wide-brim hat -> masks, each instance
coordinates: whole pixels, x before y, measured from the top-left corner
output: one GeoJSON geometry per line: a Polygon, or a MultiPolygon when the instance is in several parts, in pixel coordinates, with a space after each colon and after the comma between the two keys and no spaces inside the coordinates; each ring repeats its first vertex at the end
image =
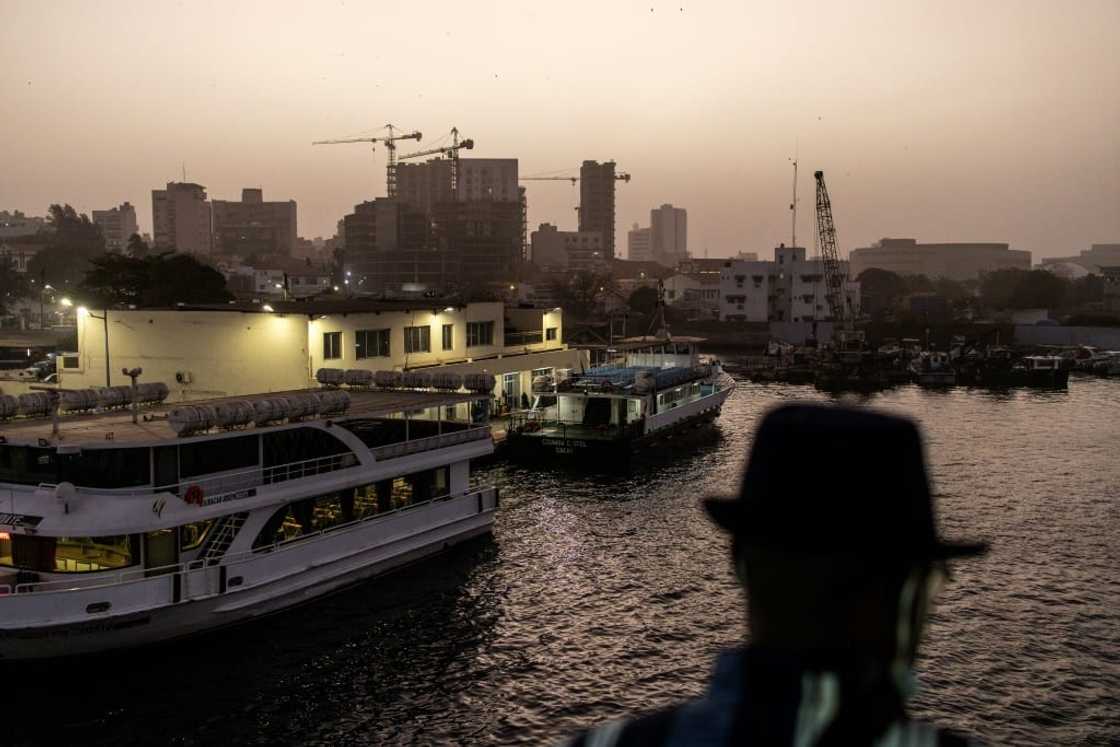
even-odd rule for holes
{"type": "Polygon", "coordinates": [[[765,415],[757,430],[738,498],[710,497],[703,502],[711,518],[745,546],[759,546],[807,554],[848,554],[915,560],[936,560],[978,555],[987,551],[987,543],[944,541],[938,534],[920,432],[912,420],[867,409],[815,404],[782,405],[765,415]]]}

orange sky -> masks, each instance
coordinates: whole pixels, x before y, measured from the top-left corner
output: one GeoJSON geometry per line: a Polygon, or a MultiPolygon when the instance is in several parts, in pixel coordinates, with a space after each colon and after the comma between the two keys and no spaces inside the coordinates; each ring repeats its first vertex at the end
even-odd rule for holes
{"type": "MultiPolygon", "coordinates": [[[[241,186],[263,186],[266,199],[297,199],[301,236],[327,235],[356,201],[384,194],[384,151],[372,159],[364,145],[311,147],[310,141],[370,131],[388,122],[423,131],[428,146],[454,125],[478,143],[472,156],[519,157],[522,175],[576,168],[583,159],[614,159],[634,180],[618,187],[619,250],[625,250],[625,229],[663,201],[687,208],[693,255],[762,251],[789,238],[790,157],[798,146],[802,167],[800,237],[811,238],[813,169],[827,174],[842,251],[884,236],[913,236],[925,241],[1006,241],[1041,258],[1120,238],[1120,2],[901,2],[587,2],[227,2],[76,2],[0,0],[0,208],[43,214],[49,202],[70,202],[82,212],[131,200],[144,230],[151,230],[150,190],[182,175],[207,186],[212,199],[238,199],[241,186]]],[[[573,228],[577,192],[564,182],[529,182],[530,226],[546,220],[573,228]]]]}

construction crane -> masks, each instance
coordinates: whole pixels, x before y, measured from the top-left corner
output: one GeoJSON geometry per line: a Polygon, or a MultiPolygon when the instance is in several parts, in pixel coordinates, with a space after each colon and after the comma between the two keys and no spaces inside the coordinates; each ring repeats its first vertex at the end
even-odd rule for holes
{"type": "Polygon", "coordinates": [[[840,267],[835,226],[833,219],[831,203],[824,177],[823,172],[818,170],[814,174],[816,182],[816,224],[819,255],[824,277],[826,299],[834,322],[841,323],[847,328],[851,316],[846,313],[844,287],[846,278],[840,267]]]}
{"type": "MultiPolygon", "coordinates": [[[[556,176],[544,176],[542,177],[520,177],[518,181],[545,180],[568,181],[574,186],[579,181],[580,177],[556,176]]],[[[613,177],[617,180],[628,182],[631,180],[631,175],[627,173],[618,173],[613,177]]]]}
{"type": "Polygon", "coordinates": [[[429,149],[411,153],[401,156],[401,160],[433,155],[443,155],[449,158],[451,163],[450,184],[453,197],[458,198],[458,180],[459,150],[464,149],[473,149],[474,143],[473,139],[467,138],[459,141],[459,131],[453,127],[451,131],[452,144],[448,146],[429,149]]]}
{"type": "MultiPolygon", "coordinates": [[[[576,176],[541,176],[539,177],[520,177],[518,181],[568,181],[574,187],[581,177],[576,176]]],[[[631,179],[631,174],[622,172],[614,175],[614,179],[620,181],[629,182],[631,179]]],[[[577,214],[577,219],[580,214],[581,207],[577,204],[573,209],[577,214]]]]}
{"type": "Polygon", "coordinates": [[[397,134],[395,126],[388,123],[385,128],[388,132],[388,136],[380,137],[353,138],[313,141],[312,145],[331,144],[362,143],[369,143],[374,146],[378,143],[382,143],[388,152],[387,163],[387,197],[392,198],[396,197],[397,186],[396,173],[397,160],[396,153],[396,141],[413,139],[420,142],[422,135],[420,131],[414,131],[409,133],[397,134]]]}

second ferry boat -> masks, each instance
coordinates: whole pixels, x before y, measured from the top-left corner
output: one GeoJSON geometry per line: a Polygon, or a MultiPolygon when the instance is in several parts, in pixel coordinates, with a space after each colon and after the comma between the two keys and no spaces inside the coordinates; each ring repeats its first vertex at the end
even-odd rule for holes
{"type": "Polygon", "coordinates": [[[664,335],[626,338],[613,348],[617,357],[614,362],[570,375],[564,379],[535,381],[533,404],[530,410],[511,415],[505,445],[511,456],[525,458],[575,457],[584,459],[615,460],[681,436],[712,422],[720,413],[723,404],[734,389],[734,382],[717,361],[702,362],[697,348],[702,338],[674,338],[664,335]]]}

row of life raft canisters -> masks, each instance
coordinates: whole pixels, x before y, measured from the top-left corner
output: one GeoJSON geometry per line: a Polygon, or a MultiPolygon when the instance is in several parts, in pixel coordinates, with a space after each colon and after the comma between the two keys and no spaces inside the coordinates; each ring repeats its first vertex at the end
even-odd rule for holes
{"type": "MultiPolygon", "coordinates": [[[[101,387],[82,390],[63,390],[56,393],[60,411],[69,413],[90,411],[96,409],[110,409],[126,407],[132,404],[157,404],[163,402],[169,394],[169,388],[161,382],[137,383],[135,390],[135,399],[132,385],[101,387]]],[[[52,409],[53,393],[46,391],[34,391],[17,396],[0,394],[0,418],[6,419],[19,415],[34,417],[48,415],[52,409]]]]}
{"type": "Polygon", "coordinates": [[[230,429],[254,424],[260,426],[285,421],[294,421],[311,417],[327,417],[344,413],[350,407],[350,396],[345,391],[327,390],[251,399],[234,399],[213,404],[181,405],[168,411],[168,424],[180,436],[206,431],[214,427],[230,429]]]}
{"type": "Polygon", "coordinates": [[[472,392],[488,393],[492,391],[495,385],[495,376],[487,373],[470,373],[463,375],[457,373],[436,371],[410,371],[402,372],[389,370],[373,371],[362,369],[354,369],[320,368],[316,373],[316,380],[325,387],[338,387],[344,385],[351,388],[360,389],[375,387],[381,389],[435,389],[445,391],[457,391],[463,387],[472,392]]]}

